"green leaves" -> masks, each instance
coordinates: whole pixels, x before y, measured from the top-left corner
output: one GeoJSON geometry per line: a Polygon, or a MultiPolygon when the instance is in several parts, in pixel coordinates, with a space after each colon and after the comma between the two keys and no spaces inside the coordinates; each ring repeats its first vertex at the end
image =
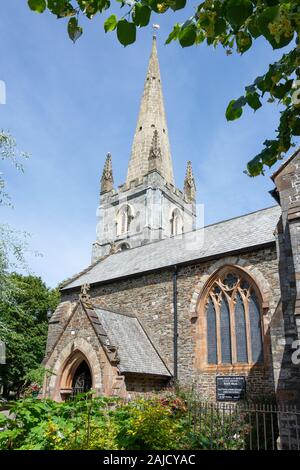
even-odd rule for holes
{"type": "Polygon", "coordinates": [[[179,33],[179,42],[182,47],[187,47],[191,46],[195,43],[196,39],[196,28],[195,24],[192,23],[181,29],[179,33]]]}
{"type": "Polygon", "coordinates": [[[242,53],[246,52],[251,46],[252,44],[252,40],[251,35],[245,32],[241,31],[236,34],[236,40],[238,51],[242,53]]]}
{"type": "MultiPolygon", "coordinates": [[[[264,10],[257,18],[257,23],[262,35],[265,37],[272,46],[274,50],[275,49],[281,48],[287,45],[293,39],[294,33],[289,27],[289,23],[285,23],[285,28],[283,28],[281,24],[280,11],[279,5],[266,8],[264,10]]],[[[284,21],[288,22],[287,17],[284,21]]]]}
{"type": "Polygon", "coordinates": [[[186,0],[174,0],[176,1],[172,2],[171,7],[173,11],[180,10],[178,9],[183,9],[186,5],[186,0]]]}
{"type": "Polygon", "coordinates": [[[225,33],[226,31],[227,26],[226,22],[224,18],[217,17],[214,22],[214,32],[216,35],[220,35],[225,33]]]}
{"type": "Polygon", "coordinates": [[[76,17],[75,19],[74,17],[70,19],[68,23],[68,34],[71,40],[75,43],[78,38],[82,35],[83,29],[78,25],[78,21],[76,17]]]}
{"type": "Polygon", "coordinates": [[[169,44],[172,41],[178,39],[181,28],[179,24],[177,22],[174,27],[172,32],[169,35],[165,43],[165,44],[169,44]]]}
{"type": "Polygon", "coordinates": [[[75,10],[69,0],[47,0],[47,5],[49,10],[59,18],[64,18],[69,16],[73,16],[76,14],[76,10],[75,10]]]}
{"type": "Polygon", "coordinates": [[[77,1],[82,12],[90,19],[94,16],[99,12],[101,12],[106,9],[110,7],[110,1],[106,0],[77,0],[77,1]]]}
{"type": "Polygon", "coordinates": [[[142,27],[147,26],[150,20],[151,13],[151,9],[148,6],[138,3],[135,5],[133,19],[136,26],[138,26],[142,27]]]}
{"type": "Polygon", "coordinates": [[[227,19],[231,25],[235,28],[239,28],[252,13],[253,11],[253,3],[249,0],[229,0],[227,4],[226,15],[227,19]]]}
{"type": "Polygon", "coordinates": [[[117,27],[118,21],[116,15],[112,14],[109,18],[108,17],[104,23],[104,29],[106,33],[113,30],[117,27]]]}
{"type": "Polygon", "coordinates": [[[243,112],[242,107],[237,106],[237,100],[231,100],[226,110],[226,118],[228,121],[232,121],[237,119],[240,118],[243,112]]]}
{"type": "Polygon", "coordinates": [[[136,25],[124,19],[123,19],[118,22],[117,27],[117,36],[119,41],[122,45],[126,47],[126,46],[135,42],[136,38],[136,25]]]}
{"type": "Polygon", "coordinates": [[[261,102],[259,98],[259,94],[256,92],[252,93],[247,93],[246,96],[247,104],[255,111],[261,107],[262,106],[261,102]]]}
{"type": "Polygon", "coordinates": [[[28,0],[28,5],[30,9],[38,13],[43,13],[46,8],[46,0],[28,0]]]}

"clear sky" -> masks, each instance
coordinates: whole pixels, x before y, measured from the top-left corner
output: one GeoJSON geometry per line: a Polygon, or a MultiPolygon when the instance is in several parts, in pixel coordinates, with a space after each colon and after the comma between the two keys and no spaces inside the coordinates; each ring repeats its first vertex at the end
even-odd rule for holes
{"type": "MultiPolygon", "coordinates": [[[[103,21],[110,13],[83,22],[84,34],[75,45],[68,39],[65,21],[48,14],[37,15],[28,9],[26,0],[0,0],[0,79],[5,81],[7,89],[7,104],[0,106],[0,128],[10,131],[17,140],[19,148],[30,153],[30,158],[25,164],[25,174],[19,174],[8,166],[4,166],[4,174],[15,208],[0,208],[0,220],[19,230],[31,232],[31,248],[42,253],[44,257],[29,256],[30,268],[51,286],[86,267],[90,263],[91,245],[95,239],[96,211],[99,194],[99,182],[106,153],[112,152],[115,184],[122,184],[125,179],[151,45],[151,29],[139,30],[137,43],[125,48],[118,43],[115,33],[104,34],[103,21]]],[[[259,152],[265,139],[272,137],[279,118],[279,108],[269,104],[255,113],[247,110],[239,121],[227,123],[224,111],[230,99],[239,97],[256,76],[265,72],[268,63],[275,60],[282,52],[274,52],[262,39],[242,57],[237,55],[227,56],[223,49],[202,46],[183,49],[176,43],[164,47],[164,42],[174,22],[186,18],[187,13],[178,12],[153,17],[151,21],[161,25],[158,40],[158,49],[176,182],[177,186],[182,187],[186,161],[192,160],[197,185],[198,203],[205,204],[205,225],[270,206],[275,204],[268,191],[274,187],[268,175],[251,179],[243,174],[247,161],[259,152]]]]}

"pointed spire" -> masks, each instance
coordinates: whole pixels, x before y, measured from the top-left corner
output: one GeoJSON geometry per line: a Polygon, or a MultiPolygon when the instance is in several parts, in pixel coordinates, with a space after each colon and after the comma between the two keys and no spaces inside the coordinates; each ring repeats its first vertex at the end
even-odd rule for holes
{"type": "Polygon", "coordinates": [[[113,188],[114,179],[113,181],[112,163],[111,155],[109,152],[106,157],[106,159],[101,179],[101,194],[111,191],[113,188]]]}
{"type": "Polygon", "coordinates": [[[156,37],[153,35],[152,49],[147,72],[137,125],[133,142],[127,177],[127,183],[134,179],[143,177],[149,170],[149,157],[152,144],[154,130],[157,131],[160,139],[161,159],[161,175],[165,178],[167,182],[174,184],[173,170],[170,149],[166,119],[163,98],[160,73],[156,44],[156,37]]]}
{"type": "Polygon", "coordinates": [[[187,162],[186,174],[184,182],[184,194],[187,201],[190,202],[194,201],[196,197],[196,189],[195,180],[193,174],[191,160],[187,162]]]}
{"type": "Polygon", "coordinates": [[[162,157],[160,145],[159,140],[158,131],[154,130],[148,159],[149,161],[149,171],[156,170],[160,171],[161,173],[161,167],[162,157]]]}

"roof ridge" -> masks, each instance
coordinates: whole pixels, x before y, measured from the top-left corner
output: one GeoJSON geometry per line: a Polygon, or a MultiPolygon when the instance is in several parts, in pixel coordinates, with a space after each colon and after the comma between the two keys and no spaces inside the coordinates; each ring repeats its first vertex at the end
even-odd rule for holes
{"type": "MultiPolygon", "coordinates": [[[[227,222],[233,220],[245,217],[256,213],[261,212],[272,209],[272,208],[279,207],[278,204],[276,204],[265,208],[256,210],[248,213],[226,219],[225,219],[221,221],[206,225],[207,226],[201,227],[204,228],[210,227],[212,226],[227,222]]],[[[190,232],[185,232],[188,233],[190,232]]]]}

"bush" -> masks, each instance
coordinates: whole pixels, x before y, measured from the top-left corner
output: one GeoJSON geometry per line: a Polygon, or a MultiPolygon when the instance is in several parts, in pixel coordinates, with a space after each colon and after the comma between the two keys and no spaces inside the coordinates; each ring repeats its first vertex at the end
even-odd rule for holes
{"type": "Polygon", "coordinates": [[[119,449],[130,450],[138,450],[142,449],[153,450],[180,449],[184,446],[185,440],[185,428],[187,416],[186,407],[179,399],[172,397],[161,399],[157,398],[136,400],[120,407],[115,411],[114,418],[117,425],[118,431],[116,438],[119,449]]]}
{"type": "Polygon", "coordinates": [[[198,414],[200,404],[195,402],[189,403],[184,398],[171,394],[137,399],[128,403],[116,398],[93,398],[89,393],[78,397],[73,401],[59,403],[49,400],[26,398],[14,403],[10,408],[14,419],[7,418],[0,414],[0,428],[4,429],[0,434],[0,449],[66,450],[156,450],[219,449],[243,449],[248,430],[244,423],[241,415],[229,416],[210,406],[202,406],[201,421],[198,414]]]}
{"type": "Polygon", "coordinates": [[[57,403],[51,400],[40,400],[32,398],[26,398],[14,403],[10,408],[13,420],[0,415],[0,427],[5,427],[4,431],[0,432],[0,449],[21,449],[48,450],[115,449],[114,439],[116,434],[114,424],[110,417],[110,411],[107,400],[103,398],[91,399],[87,396],[72,401],[57,403]]]}

